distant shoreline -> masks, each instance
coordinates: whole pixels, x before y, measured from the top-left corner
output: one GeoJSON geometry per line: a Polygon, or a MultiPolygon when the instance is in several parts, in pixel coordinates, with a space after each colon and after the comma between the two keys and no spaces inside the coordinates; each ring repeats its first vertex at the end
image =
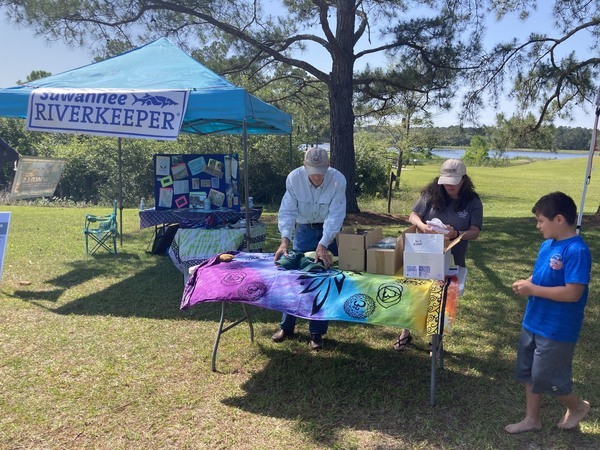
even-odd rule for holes
{"type": "MultiPolygon", "coordinates": [[[[589,150],[575,150],[561,149],[553,150],[541,149],[519,148],[510,148],[503,151],[510,152],[531,152],[538,153],[536,152],[545,153],[573,153],[587,155],[589,152],[589,150]]],[[[469,147],[459,146],[446,146],[438,148],[434,148],[433,151],[454,150],[460,150],[464,151],[469,147]]],[[[490,149],[489,152],[497,151],[494,149],[490,149]]]]}

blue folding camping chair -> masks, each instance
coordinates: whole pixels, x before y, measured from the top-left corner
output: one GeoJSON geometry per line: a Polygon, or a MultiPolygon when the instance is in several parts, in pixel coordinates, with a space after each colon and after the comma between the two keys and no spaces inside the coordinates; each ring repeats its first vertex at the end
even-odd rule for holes
{"type": "Polygon", "coordinates": [[[85,237],[86,255],[94,254],[98,250],[102,248],[113,254],[117,254],[117,238],[118,234],[117,217],[117,202],[115,199],[112,213],[107,215],[95,215],[87,214],[85,217],[84,233],[85,237]],[[90,247],[90,238],[91,240],[91,250],[90,247]]]}

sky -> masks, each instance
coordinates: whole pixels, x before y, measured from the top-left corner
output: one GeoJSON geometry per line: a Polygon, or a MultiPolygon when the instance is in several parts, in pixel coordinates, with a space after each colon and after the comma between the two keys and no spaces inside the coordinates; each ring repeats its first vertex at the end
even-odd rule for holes
{"type": "MultiPolygon", "coordinates": [[[[9,24],[4,16],[0,15],[0,51],[0,60],[2,64],[0,71],[0,88],[14,86],[18,80],[24,80],[33,70],[42,70],[56,74],[92,63],[93,55],[84,49],[80,48],[73,49],[68,47],[63,42],[48,42],[42,37],[35,37],[33,32],[27,29],[18,28],[9,24]]],[[[492,25],[488,41],[493,42],[505,40],[509,37],[524,37],[533,31],[543,31],[544,24],[552,23],[548,6],[551,2],[543,0],[538,11],[525,25],[512,17],[492,25]]],[[[554,124],[576,127],[592,128],[594,123],[594,111],[591,105],[587,105],[587,110],[583,107],[578,107],[574,112],[575,118],[573,122],[558,121],[554,124]]],[[[494,117],[497,112],[503,112],[510,117],[514,108],[505,100],[497,111],[489,108],[482,113],[482,123],[490,125],[495,123],[494,117]]],[[[438,126],[458,125],[457,114],[455,110],[435,115],[435,123],[438,126]]],[[[575,42],[571,45],[581,51],[586,48],[585,43],[575,42]]],[[[322,56],[316,54],[313,62],[322,56]]]]}

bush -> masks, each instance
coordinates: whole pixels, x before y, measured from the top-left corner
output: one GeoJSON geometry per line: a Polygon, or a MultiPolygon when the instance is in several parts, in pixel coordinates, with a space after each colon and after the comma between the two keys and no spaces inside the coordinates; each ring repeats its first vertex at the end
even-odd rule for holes
{"type": "Polygon", "coordinates": [[[476,165],[484,165],[489,159],[489,146],[487,142],[483,136],[476,135],[471,138],[470,146],[466,149],[464,154],[463,159],[467,164],[476,165]]]}
{"type": "Polygon", "coordinates": [[[261,138],[253,139],[253,144],[248,151],[249,191],[255,203],[279,205],[285,191],[285,181],[289,172],[302,164],[303,160],[303,152],[298,151],[296,147],[289,149],[289,137],[266,136],[261,138]]]}
{"type": "Polygon", "coordinates": [[[391,168],[391,164],[384,144],[376,141],[363,134],[359,134],[355,140],[356,172],[356,195],[375,196],[387,196],[389,176],[391,168]]]}

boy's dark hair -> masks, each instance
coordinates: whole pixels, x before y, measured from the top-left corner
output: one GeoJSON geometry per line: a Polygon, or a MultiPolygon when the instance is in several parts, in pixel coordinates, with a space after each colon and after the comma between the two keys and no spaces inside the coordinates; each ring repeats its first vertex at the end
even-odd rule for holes
{"type": "Polygon", "coordinates": [[[569,196],[561,192],[554,192],[543,196],[538,200],[532,209],[533,214],[540,214],[551,220],[552,220],[559,214],[563,216],[568,224],[571,225],[575,224],[577,217],[577,208],[573,199],[569,196]]]}

